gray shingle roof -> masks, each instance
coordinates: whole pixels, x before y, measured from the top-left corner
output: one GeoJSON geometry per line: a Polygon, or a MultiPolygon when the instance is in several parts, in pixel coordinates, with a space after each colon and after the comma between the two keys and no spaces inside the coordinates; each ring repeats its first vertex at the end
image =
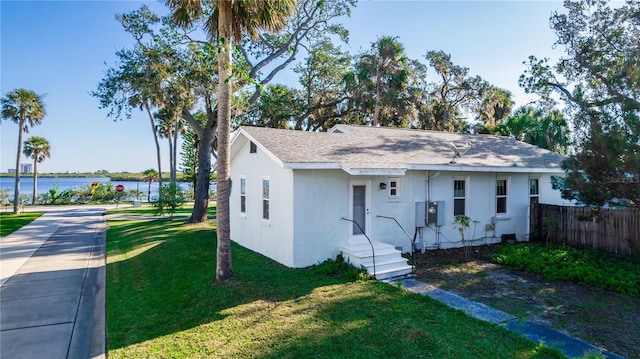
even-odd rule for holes
{"type": "Polygon", "coordinates": [[[360,171],[402,171],[410,169],[497,171],[512,171],[561,172],[560,163],[564,156],[506,137],[487,135],[477,135],[380,127],[338,125],[327,133],[285,130],[254,127],[242,127],[239,132],[244,134],[268,151],[288,168],[343,168],[349,172],[360,171]],[[455,152],[454,145],[463,156],[455,159],[455,164],[451,164],[455,152]]]}

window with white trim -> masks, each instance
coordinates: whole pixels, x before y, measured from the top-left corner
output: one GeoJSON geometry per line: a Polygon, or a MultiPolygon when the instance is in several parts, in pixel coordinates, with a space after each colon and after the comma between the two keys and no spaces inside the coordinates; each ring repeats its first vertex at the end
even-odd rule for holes
{"type": "Polygon", "coordinates": [[[466,215],[466,179],[453,179],[453,186],[454,216],[459,215],[466,215]]]}
{"type": "Polygon", "coordinates": [[[507,188],[508,180],[505,178],[500,178],[496,180],[496,214],[507,214],[507,193],[508,189],[507,188]]]}
{"type": "Polygon", "coordinates": [[[246,214],[246,178],[241,176],[240,181],[240,212],[244,214],[245,212],[246,214]]]}
{"type": "Polygon", "coordinates": [[[388,181],[389,199],[400,199],[401,194],[400,189],[400,178],[389,178],[388,181]]]}
{"type": "Polygon", "coordinates": [[[530,204],[539,203],[539,179],[537,178],[530,178],[529,181],[529,188],[530,204]]]}
{"type": "Polygon", "coordinates": [[[262,181],[262,216],[264,220],[269,220],[269,216],[270,194],[270,182],[269,178],[263,178],[262,181]]]}

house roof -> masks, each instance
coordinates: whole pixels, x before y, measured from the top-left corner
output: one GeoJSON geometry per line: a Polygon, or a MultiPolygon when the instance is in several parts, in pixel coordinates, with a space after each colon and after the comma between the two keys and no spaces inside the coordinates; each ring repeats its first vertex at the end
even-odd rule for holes
{"type": "Polygon", "coordinates": [[[328,132],[313,132],[286,130],[257,127],[241,127],[234,137],[232,144],[242,137],[253,142],[268,153],[273,159],[285,168],[296,169],[319,169],[340,168],[353,175],[378,174],[401,175],[409,169],[425,170],[504,172],[562,172],[560,164],[564,157],[556,153],[507,137],[488,135],[467,134],[394,128],[347,125],[337,125],[328,132]],[[461,156],[453,158],[457,149],[461,156]]]}

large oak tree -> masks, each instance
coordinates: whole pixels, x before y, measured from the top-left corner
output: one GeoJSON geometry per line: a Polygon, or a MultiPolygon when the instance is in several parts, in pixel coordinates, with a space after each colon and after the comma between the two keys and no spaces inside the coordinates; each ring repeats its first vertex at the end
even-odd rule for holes
{"type": "Polygon", "coordinates": [[[528,70],[520,77],[520,84],[529,92],[540,94],[544,100],[553,100],[552,94],[556,94],[566,105],[566,111],[572,117],[575,136],[575,153],[562,164],[566,172],[566,183],[569,187],[568,196],[589,205],[600,206],[609,203],[638,206],[640,202],[640,111],[640,2],[632,1],[616,7],[606,0],[565,1],[566,12],[555,12],[551,17],[550,22],[558,37],[555,46],[562,48],[566,54],[554,64],[548,59],[538,59],[534,56],[530,57],[528,70]]]}

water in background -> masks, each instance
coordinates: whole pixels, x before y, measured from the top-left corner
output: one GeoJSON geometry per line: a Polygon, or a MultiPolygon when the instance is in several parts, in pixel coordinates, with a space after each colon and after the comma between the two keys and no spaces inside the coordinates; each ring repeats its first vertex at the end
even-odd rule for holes
{"type": "MultiPolygon", "coordinates": [[[[54,185],[58,185],[58,191],[63,191],[69,189],[80,189],[89,185],[93,182],[99,182],[103,184],[110,182],[115,186],[121,184],[125,187],[125,191],[136,190],[142,191],[141,198],[146,198],[149,187],[149,182],[137,181],[111,181],[110,178],[100,177],[101,178],[81,177],[75,178],[71,177],[67,178],[59,178],[39,177],[37,183],[37,193],[42,194],[48,192],[54,185]]],[[[24,194],[31,197],[33,192],[33,177],[20,177],[20,194],[24,194]]],[[[0,188],[6,190],[12,199],[15,186],[15,178],[11,177],[0,177],[0,188]]],[[[151,197],[158,196],[158,182],[151,182],[151,197]]],[[[192,184],[184,182],[178,182],[179,186],[184,190],[192,190],[192,184]]],[[[216,186],[211,186],[212,191],[216,186]]]]}

